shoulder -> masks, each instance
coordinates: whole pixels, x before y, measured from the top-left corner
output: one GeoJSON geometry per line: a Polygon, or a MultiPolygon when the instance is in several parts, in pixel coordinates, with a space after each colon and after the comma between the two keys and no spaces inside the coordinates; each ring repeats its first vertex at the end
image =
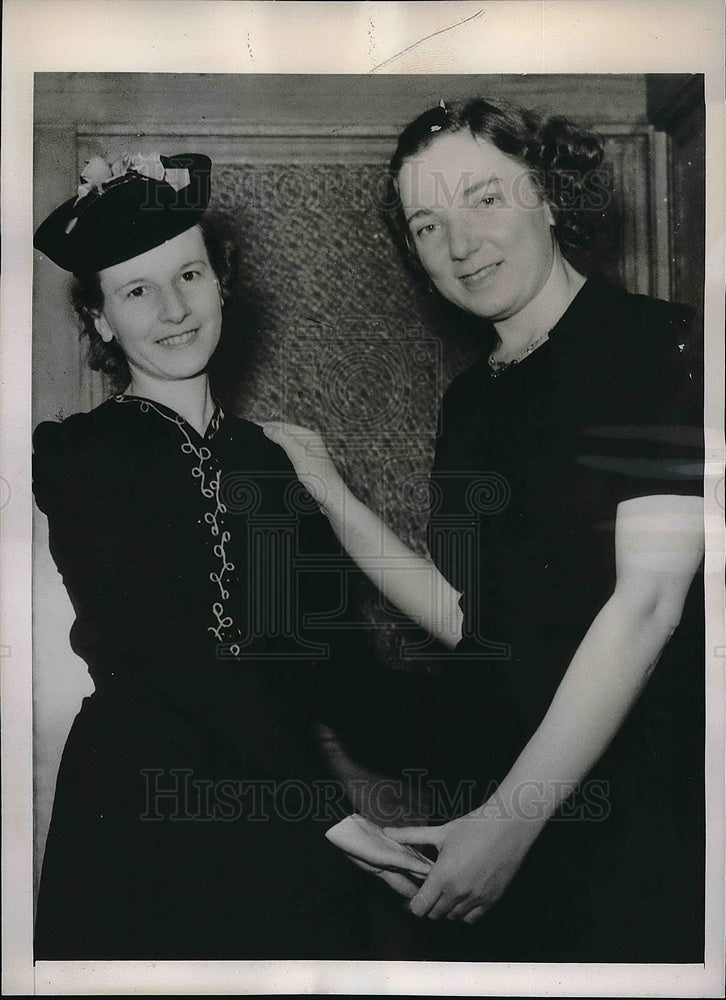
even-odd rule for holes
{"type": "Polygon", "coordinates": [[[566,317],[563,332],[553,341],[557,359],[557,369],[564,385],[570,388],[575,397],[582,393],[596,399],[600,390],[613,401],[632,397],[637,405],[646,405],[648,400],[686,391],[695,398],[702,379],[702,343],[698,313],[689,306],[626,291],[597,278],[591,278],[583,290],[581,301],[575,300],[570,317],[566,317]]]}
{"type": "Polygon", "coordinates": [[[113,458],[114,426],[114,411],[107,401],[89,413],[77,413],[60,422],[46,421],[39,424],[33,434],[33,487],[37,501],[43,510],[52,500],[59,501],[62,497],[85,496],[93,486],[107,478],[105,471],[113,458]]]}
{"type": "Polygon", "coordinates": [[[281,516],[289,529],[292,519],[300,532],[295,543],[302,546],[299,553],[340,555],[340,547],[327,518],[321,512],[319,505],[300,480],[285,450],[266,436],[259,425],[239,417],[225,414],[223,451],[220,457],[223,464],[224,493],[236,506],[237,511],[273,517],[281,516]]]}
{"type": "Polygon", "coordinates": [[[112,401],[107,401],[90,412],[77,413],[61,421],[44,421],[38,425],[33,433],[33,448],[36,455],[50,457],[58,452],[76,452],[91,449],[108,436],[114,429],[114,417],[116,408],[112,407],[112,401]]]}
{"type": "Polygon", "coordinates": [[[649,351],[675,346],[697,333],[696,310],[686,304],[668,301],[641,294],[633,293],[612,285],[602,279],[592,278],[590,283],[588,304],[594,321],[592,329],[594,334],[599,329],[602,335],[602,345],[624,349],[629,354],[637,353],[646,347],[649,351]]]}
{"type": "Polygon", "coordinates": [[[614,288],[603,283],[589,303],[602,306],[592,312],[591,325],[572,336],[575,365],[560,367],[564,404],[586,430],[589,453],[580,460],[598,462],[597,468],[620,475],[620,500],[639,495],[696,492],[700,487],[703,412],[702,389],[703,360],[698,313],[691,307],[614,288]]]}
{"type": "Polygon", "coordinates": [[[292,464],[289,460],[284,449],[269,439],[264,433],[260,425],[239,416],[225,412],[225,434],[234,447],[236,454],[240,456],[244,455],[253,466],[262,471],[277,472],[294,472],[292,464]]]}
{"type": "Polygon", "coordinates": [[[688,386],[694,393],[702,381],[701,375],[703,364],[701,322],[698,312],[688,305],[621,291],[618,311],[607,332],[615,363],[622,365],[624,382],[630,382],[646,391],[648,387],[667,392],[688,386]]]}
{"type": "Polygon", "coordinates": [[[641,337],[648,350],[662,351],[677,350],[683,351],[698,334],[696,310],[683,303],[671,302],[639,294],[625,293],[624,308],[641,337]]]}

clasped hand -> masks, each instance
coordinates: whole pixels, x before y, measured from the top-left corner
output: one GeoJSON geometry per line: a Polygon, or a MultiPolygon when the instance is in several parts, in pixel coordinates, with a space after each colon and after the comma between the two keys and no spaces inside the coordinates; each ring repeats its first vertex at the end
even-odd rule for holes
{"type": "MultiPolygon", "coordinates": [[[[397,892],[410,899],[409,908],[414,915],[436,919],[445,918],[473,924],[500,898],[521,865],[540,828],[539,824],[511,812],[502,812],[495,800],[491,799],[479,809],[440,826],[426,827],[388,828],[384,831],[390,839],[405,845],[433,845],[438,851],[437,860],[420,886],[401,872],[375,869],[354,857],[350,858],[359,866],[375,872],[397,892]]],[[[265,435],[285,449],[299,479],[328,516],[339,520],[345,505],[345,485],[329,455],[321,436],[315,431],[285,422],[266,422],[262,425],[265,435]]]]}
{"type": "Polygon", "coordinates": [[[411,845],[433,845],[438,851],[438,857],[428,876],[410,901],[409,908],[414,915],[436,920],[442,918],[472,923],[481,917],[502,895],[521,865],[539,830],[539,826],[522,817],[504,816],[486,806],[440,826],[430,827],[385,828],[386,835],[400,843],[411,845]]]}

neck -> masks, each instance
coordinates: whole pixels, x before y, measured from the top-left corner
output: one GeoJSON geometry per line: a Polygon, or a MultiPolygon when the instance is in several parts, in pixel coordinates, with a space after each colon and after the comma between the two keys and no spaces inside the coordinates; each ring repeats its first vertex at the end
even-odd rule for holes
{"type": "Polygon", "coordinates": [[[585,278],[566,261],[555,243],[553,264],[547,279],[541,289],[525,307],[514,315],[494,324],[501,343],[496,356],[506,361],[508,356],[515,355],[536,339],[544,336],[555,326],[567,309],[585,282],[585,278]]]}
{"type": "Polygon", "coordinates": [[[175,411],[189,423],[200,435],[204,434],[214,411],[214,403],[210,392],[208,376],[205,372],[193,378],[178,380],[155,380],[141,372],[134,371],[127,393],[153,400],[175,411]]]}

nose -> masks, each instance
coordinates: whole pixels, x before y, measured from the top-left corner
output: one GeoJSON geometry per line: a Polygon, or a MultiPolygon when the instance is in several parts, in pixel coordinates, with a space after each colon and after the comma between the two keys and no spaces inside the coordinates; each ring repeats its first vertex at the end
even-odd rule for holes
{"type": "Polygon", "coordinates": [[[452,260],[464,260],[471,254],[478,249],[482,242],[473,227],[469,212],[453,215],[449,222],[449,250],[452,260]]]}
{"type": "Polygon", "coordinates": [[[190,309],[184,296],[181,290],[173,286],[170,286],[163,290],[160,297],[159,312],[160,319],[167,322],[175,323],[179,323],[185,319],[190,313],[190,309]]]}

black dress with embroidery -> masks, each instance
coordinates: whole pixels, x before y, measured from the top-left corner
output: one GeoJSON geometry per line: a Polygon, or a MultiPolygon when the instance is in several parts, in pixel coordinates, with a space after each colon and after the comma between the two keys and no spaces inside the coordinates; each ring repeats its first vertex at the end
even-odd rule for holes
{"type": "Polygon", "coordinates": [[[217,410],[203,439],[175,412],[148,400],[121,396],[58,424],[40,424],[34,436],[34,489],[38,505],[48,515],[51,550],[75,609],[71,646],[87,663],[96,687],[75,718],[62,758],[41,880],[36,923],[36,959],[344,958],[370,956],[371,938],[360,890],[361,873],[324,839],[324,830],[348,811],[341,788],[328,778],[315,750],[314,720],[339,704],[334,692],[343,660],[348,678],[355,669],[352,645],[336,648],[313,614],[340,613],[341,556],[324,517],[296,479],[285,454],[254,425],[217,410]]]}
{"type": "MultiPolygon", "coordinates": [[[[523,361],[492,377],[485,357],[454,380],[444,398],[432,481],[437,503],[430,520],[430,547],[443,572],[462,593],[465,638],[442,667],[438,685],[439,726],[431,728],[431,756],[445,774],[452,803],[471,808],[493,791],[537,728],[576,649],[615,585],[614,528],[618,503],[653,494],[700,495],[703,488],[701,345],[690,308],[627,293],[591,277],[543,344],[523,361]]],[[[703,578],[699,573],[691,589],[681,623],[631,714],[580,790],[545,827],[504,896],[476,926],[439,934],[437,956],[499,961],[703,962],[704,809],[703,578]]]]}

